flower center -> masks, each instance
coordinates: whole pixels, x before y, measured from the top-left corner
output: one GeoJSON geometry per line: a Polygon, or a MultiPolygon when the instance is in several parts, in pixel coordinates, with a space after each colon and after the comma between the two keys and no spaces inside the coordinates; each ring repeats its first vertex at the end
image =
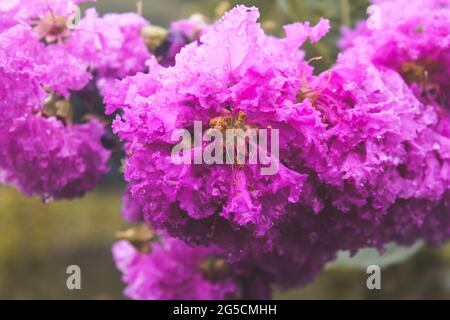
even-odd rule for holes
{"type": "MultiPolygon", "coordinates": [[[[227,163],[234,163],[238,169],[242,169],[245,165],[244,163],[249,156],[251,148],[250,143],[252,126],[247,125],[246,114],[242,111],[238,111],[238,113],[234,115],[216,117],[210,120],[210,129],[217,130],[222,133],[222,143],[226,156],[227,163]]],[[[252,132],[256,133],[257,131],[252,132]]]]}
{"type": "Polygon", "coordinates": [[[42,19],[35,29],[37,32],[40,39],[44,39],[46,43],[50,43],[63,40],[69,36],[70,32],[69,28],[67,26],[67,19],[61,16],[57,16],[53,14],[50,15],[42,19]]]}
{"type": "Polygon", "coordinates": [[[229,129],[233,130],[240,129],[245,130],[249,128],[246,124],[246,115],[243,111],[239,111],[236,115],[232,115],[224,117],[222,116],[216,117],[210,120],[210,128],[215,129],[216,129],[223,132],[224,131],[229,129]]]}
{"type": "Polygon", "coordinates": [[[420,83],[427,80],[430,71],[433,65],[431,61],[411,61],[409,62],[405,62],[400,68],[400,72],[408,83],[409,84],[416,82],[416,83],[420,83]]]}
{"type": "Polygon", "coordinates": [[[231,267],[227,261],[223,258],[214,256],[210,256],[204,260],[200,263],[200,269],[206,279],[213,283],[223,280],[229,276],[231,272],[231,267]]]}

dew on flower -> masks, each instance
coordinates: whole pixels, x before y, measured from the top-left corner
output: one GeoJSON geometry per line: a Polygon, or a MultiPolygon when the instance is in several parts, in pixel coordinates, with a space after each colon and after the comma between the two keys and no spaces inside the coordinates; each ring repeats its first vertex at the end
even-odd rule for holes
{"type": "Polygon", "coordinates": [[[344,250],[353,253],[370,246],[381,252],[391,243],[410,244],[418,240],[437,246],[450,238],[450,169],[449,44],[450,8],[441,0],[374,0],[384,14],[381,29],[370,29],[366,21],[357,22],[355,29],[343,28],[338,58],[331,63],[323,43],[313,46],[330,32],[330,21],[322,17],[315,26],[308,22],[291,22],[278,31],[278,23],[261,23],[258,8],[223,3],[216,9],[217,21],[210,21],[198,14],[159,27],[136,12],[99,14],[95,8],[86,9],[75,29],[68,26],[81,0],[18,0],[13,3],[0,0],[0,181],[31,197],[37,196],[50,206],[57,200],[79,198],[112,178],[126,183],[122,204],[122,217],[134,227],[116,233],[118,241],[113,247],[114,260],[126,286],[124,295],[133,299],[270,299],[273,287],[288,289],[308,285],[344,250]],[[180,148],[183,161],[173,161],[176,148],[180,148]],[[209,161],[205,149],[214,155],[222,161],[209,161]],[[181,141],[172,138],[181,131],[181,141]],[[275,35],[264,32],[269,27],[275,35]]]}

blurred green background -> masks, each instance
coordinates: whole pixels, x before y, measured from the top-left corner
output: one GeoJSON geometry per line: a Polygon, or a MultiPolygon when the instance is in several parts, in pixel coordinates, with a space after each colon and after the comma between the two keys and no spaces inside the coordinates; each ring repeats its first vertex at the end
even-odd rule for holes
{"type": "MultiPolygon", "coordinates": [[[[116,168],[101,186],[81,199],[43,204],[39,198],[26,198],[11,188],[0,186],[0,299],[123,299],[122,292],[124,286],[120,279],[120,273],[115,269],[111,255],[111,246],[115,240],[114,232],[128,227],[120,215],[121,198],[123,187],[116,168]],[[82,289],[71,291],[66,288],[66,268],[71,264],[80,265],[82,272],[82,289]]],[[[376,254],[367,252],[355,259],[341,258],[337,264],[330,265],[316,280],[304,288],[285,292],[277,290],[275,297],[289,299],[378,299],[382,298],[413,299],[450,299],[450,244],[435,250],[419,245],[412,249],[393,248],[389,254],[389,263],[381,261],[376,254]],[[382,262],[387,265],[382,268],[382,290],[367,290],[365,266],[382,262]]],[[[366,0],[264,0],[260,1],[230,1],[232,5],[236,3],[258,6],[261,10],[261,21],[269,33],[281,34],[281,26],[285,23],[308,20],[315,24],[322,15],[332,21],[332,32],[322,41],[315,46],[306,45],[307,57],[323,56],[323,60],[314,63],[320,71],[332,64],[337,54],[336,40],[342,25],[354,25],[355,21],[365,17],[366,0]]],[[[143,14],[154,23],[167,27],[171,21],[199,12],[213,20],[221,10],[216,10],[222,1],[211,0],[164,0],[143,0],[143,14]]],[[[136,0],[99,0],[95,5],[100,12],[123,12],[136,10],[136,0]]]]}
{"type": "MultiPolygon", "coordinates": [[[[9,187],[0,187],[0,299],[123,299],[120,273],[115,269],[111,255],[111,245],[115,240],[114,231],[128,228],[119,213],[122,188],[102,186],[82,199],[69,201],[55,202],[47,205],[37,198],[32,199],[26,198],[9,187]],[[66,287],[66,268],[71,264],[79,265],[82,272],[82,289],[70,291],[66,287]]],[[[359,262],[343,259],[337,264],[331,265],[309,285],[301,289],[284,292],[277,290],[275,297],[285,299],[432,299],[450,299],[450,244],[438,249],[422,248],[410,258],[393,258],[398,262],[382,268],[381,284],[383,289],[370,291],[366,287],[367,276],[364,266],[379,262],[375,255],[363,257],[359,262]]],[[[394,256],[403,250],[397,250],[394,256]]]]}

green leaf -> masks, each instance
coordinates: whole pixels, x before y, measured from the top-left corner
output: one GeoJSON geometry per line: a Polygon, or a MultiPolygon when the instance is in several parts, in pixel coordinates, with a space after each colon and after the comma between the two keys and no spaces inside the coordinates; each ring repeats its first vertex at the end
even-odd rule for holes
{"type": "Polygon", "coordinates": [[[377,265],[381,268],[388,267],[388,266],[401,263],[407,260],[417,253],[424,245],[423,241],[417,241],[414,245],[407,247],[398,245],[394,243],[388,244],[384,253],[385,254],[380,255],[379,251],[373,248],[362,249],[355,255],[351,257],[348,251],[342,251],[338,253],[338,258],[326,267],[330,269],[338,268],[355,269],[365,269],[370,265],[377,265]]]}

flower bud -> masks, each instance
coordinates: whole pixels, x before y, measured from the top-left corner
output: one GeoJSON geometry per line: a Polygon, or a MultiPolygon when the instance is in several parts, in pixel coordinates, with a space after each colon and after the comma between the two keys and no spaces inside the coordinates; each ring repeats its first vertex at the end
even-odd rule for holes
{"type": "Polygon", "coordinates": [[[153,25],[151,25],[144,27],[141,31],[141,35],[143,38],[148,49],[153,53],[163,44],[166,39],[168,35],[168,31],[165,29],[161,27],[153,25]]]}

